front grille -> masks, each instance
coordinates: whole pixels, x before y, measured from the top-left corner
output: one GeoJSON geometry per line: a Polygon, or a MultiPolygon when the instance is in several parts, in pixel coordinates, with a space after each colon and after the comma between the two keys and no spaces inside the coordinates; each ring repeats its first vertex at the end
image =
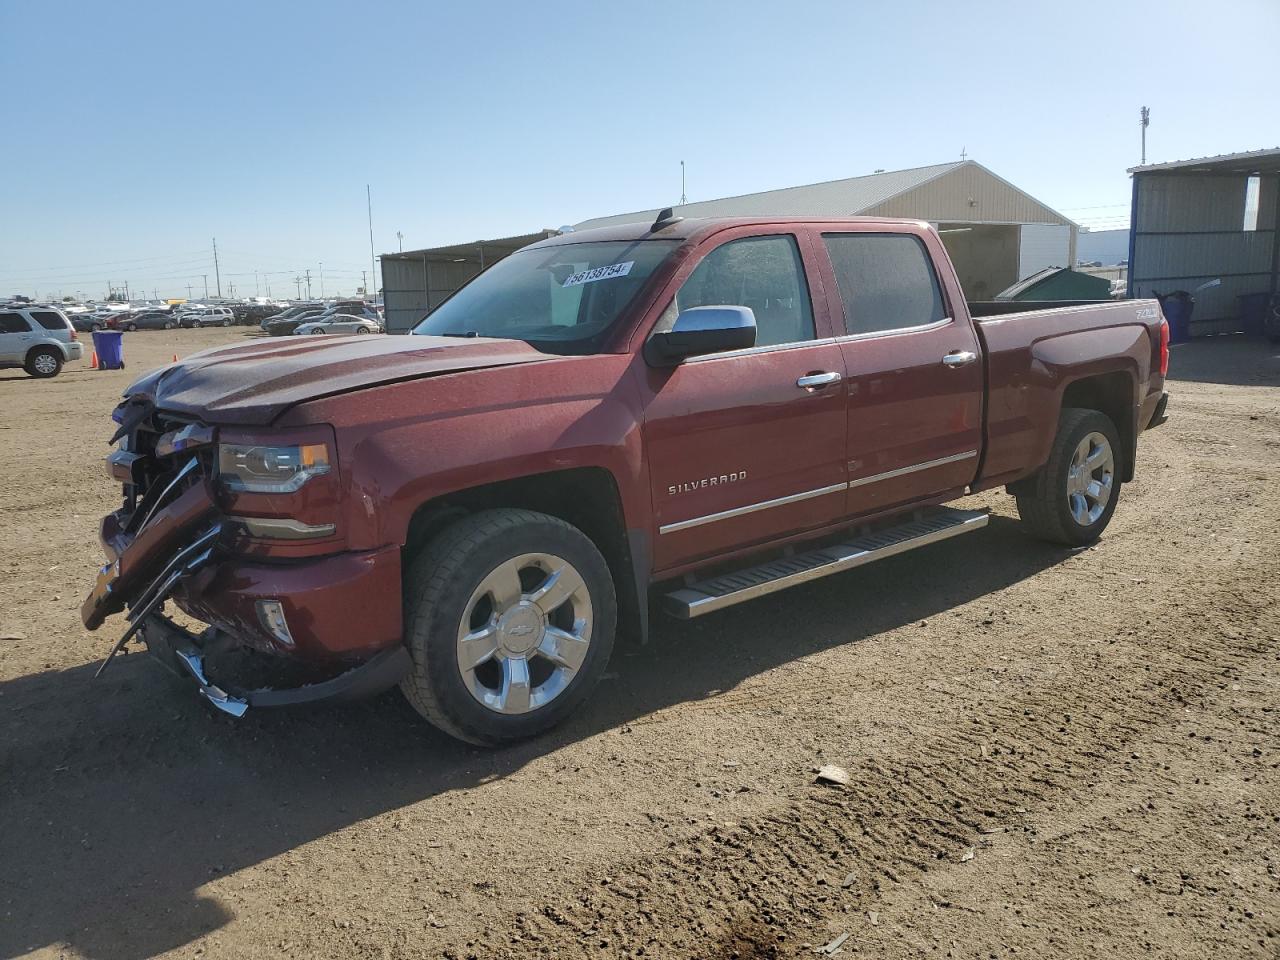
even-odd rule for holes
{"type": "Polygon", "coordinates": [[[179,452],[166,457],[156,454],[157,443],[164,434],[200,422],[194,418],[152,410],[149,415],[139,421],[123,439],[124,448],[140,457],[134,464],[132,481],[124,484],[124,529],[135,535],[158,510],[194,485],[202,482],[213,475],[213,447],[179,452]]]}

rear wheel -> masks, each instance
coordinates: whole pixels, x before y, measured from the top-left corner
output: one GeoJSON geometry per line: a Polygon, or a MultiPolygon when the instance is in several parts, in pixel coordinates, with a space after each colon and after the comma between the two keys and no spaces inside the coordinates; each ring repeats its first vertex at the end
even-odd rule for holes
{"type": "Polygon", "coordinates": [[[456,738],[482,745],[498,745],[537,735],[562,721],[589,695],[605,669],[612,650],[616,621],[616,599],[608,566],[595,545],[580,530],[557,518],[526,510],[500,509],[481,512],[455,523],[428,545],[409,568],[405,581],[406,641],[415,665],[401,687],[409,701],[429,722],[456,738]]]}
{"type": "Polygon", "coordinates": [[[1060,415],[1058,432],[1048,461],[1043,470],[1014,487],[1018,511],[1023,524],[1031,534],[1041,539],[1072,546],[1081,546],[1095,541],[1107,526],[1116,507],[1120,488],[1118,465],[1119,438],[1115,426],[1107,416],[1095,410],[1067,408],[1060,415]]]}
{"type": "Polygon", "coordinates": [[[322,329],[314,329],[309,333],[312,335],[324,335],[326,331],[322,329]]]}
{"type": "Polygon", "coordinates": [[[221,324],[224,327],[229,327],[233,325],[233,320],[230,318],[224,318],[221,324]]]}
{"type": "Polygon", "coordinates": [[[30,353],[25,364],[25,369],[30,376],[37,378],[48,378],[56,376],[61,370],[63,365],[62,354],[53,348],[38,348],[30,353]]]}
{"type": "Polygon", "coordinates": [[[123,329],[128,332],[134,332],[138,329],[136,324],[131,322],[124,325],[123,329]]]}
{"type": "Polygon", "coordinates": [[[106,328],[100,323],[93,323],[91,326],[91,331],[95,332],[104,330],[106,328]]]}
{"type": "Polygon", "coordinates": [[[355,329],[355,333],[358,335],[364,335],[369,333],[368,329],[362,326],[360,326],[355,329]]]}

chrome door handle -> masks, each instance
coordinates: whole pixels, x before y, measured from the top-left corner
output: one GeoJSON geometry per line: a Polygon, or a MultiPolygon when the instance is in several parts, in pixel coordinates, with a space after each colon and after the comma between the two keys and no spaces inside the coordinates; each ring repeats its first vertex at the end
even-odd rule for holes
{"type": "Polygon", "coordinates": [[[796,382],[796,385],[801,388],[810,389],[818,388],[839,382],[842,378],[841,374],[837,372],[823,372],[799,377],[796,382]]]}
{"type": "Polygon", "coordinates": [[[951,368],[958,368],[969,364],[977,359],[977,354],[971,351],[955,351],[945,355],[942,359],[943,364],[951,368]]]}

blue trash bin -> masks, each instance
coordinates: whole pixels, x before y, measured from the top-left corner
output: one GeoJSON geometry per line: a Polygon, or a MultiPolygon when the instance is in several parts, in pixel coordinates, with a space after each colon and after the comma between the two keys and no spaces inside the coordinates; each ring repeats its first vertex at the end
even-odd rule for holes
{"type": "Polygon", "coordinates": [[[1163,314],[1170,326],[1170,341],[1174,343],[1183,343],[1190,339],[1189,327],[1195,303],[1194,297],[1186,291],[1180,290],[1165,295],[1157,294],[1163,314]]]}
{"type": "Polygon", "coordinates": [[[99,361],[99,369],[107,370],[124,369],[122,342],[123,332],[114,330],[102,330],[92,332],[93,345],[99,361]]]}

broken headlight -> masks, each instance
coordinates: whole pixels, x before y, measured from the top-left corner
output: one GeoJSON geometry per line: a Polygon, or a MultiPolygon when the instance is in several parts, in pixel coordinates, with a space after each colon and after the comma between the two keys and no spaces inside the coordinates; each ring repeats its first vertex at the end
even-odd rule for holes
{"type": "Polygon", "coordinates": [[[312,478],[329,472],[331,468],[329,453],[325,444],[319,443],[292,445],[268,445],[223,443],[218,446],[218,476],[228,490],[240,492],[282,494],[295,492],[312,478]]]}

